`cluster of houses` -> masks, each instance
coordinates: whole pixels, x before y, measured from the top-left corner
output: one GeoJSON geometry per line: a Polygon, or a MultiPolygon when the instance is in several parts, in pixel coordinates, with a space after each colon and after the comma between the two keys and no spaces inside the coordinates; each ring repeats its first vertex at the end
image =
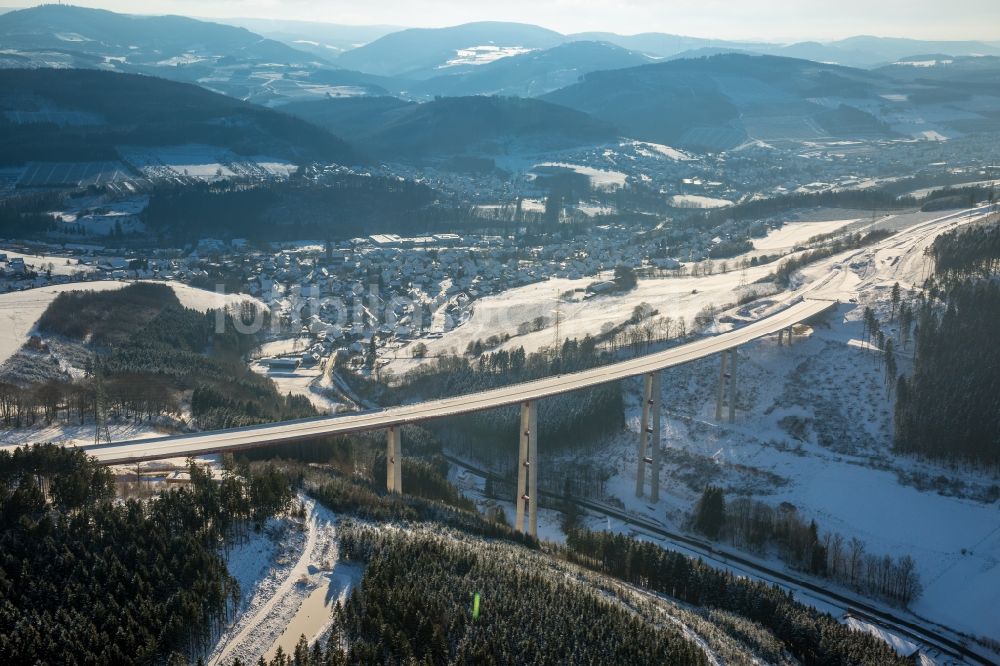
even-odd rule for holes
{"type": "Polygon", "coordinates": [[[0,253],[0,275],[5,279],[12,279],[14,280],[23,278],[27,276],[29,271],[23,257],[10,257],[5,253],[0,253]]]}

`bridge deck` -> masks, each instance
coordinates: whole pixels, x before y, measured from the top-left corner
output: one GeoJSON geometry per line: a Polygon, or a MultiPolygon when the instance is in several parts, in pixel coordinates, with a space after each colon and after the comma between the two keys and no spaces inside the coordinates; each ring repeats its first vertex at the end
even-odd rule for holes
{"type": "Polygon", "coordinates": [[[731,331],[644,356],[592,369],[470,394],[342,416],[321,417],[234,429],[81,447],[103,464],[121,464],[239,450],[333,435],[354,433],[385,428],[495,408],[553,396],[645,374],[695,361],[774,333],[818,315],[836,305],[834,301],[804,300],[780,312],[731,331]]]}

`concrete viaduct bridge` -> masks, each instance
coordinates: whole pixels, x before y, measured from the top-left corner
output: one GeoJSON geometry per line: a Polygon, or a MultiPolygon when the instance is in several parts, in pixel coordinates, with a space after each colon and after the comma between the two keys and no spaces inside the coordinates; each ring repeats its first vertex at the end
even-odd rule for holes
{"type": "Polygon", "coordinates": [[[836,301],[807,299],[800,301],[777,313],[728,332],[701,339],[659,352],[592,369],[504,387],[492,390],[343,416],[314,418],[226,430],[80,447],[103,465],[135,463],[177,457],[229,452],[326,436],[348,434],[380,429],[387,431],[387,486],[390,492],[401,492],[401,427],[408,424],[517,404],[521,406],[519,457],[515,529],[537,536],[537,449],[537,400],[628,378],[645,376],[645,385],[638,453],[637,496],[643,496],[648,475],[652,501],[657,501],[659,496],[660,371],[717,354],[721,357],[716,419],[722,419],[724,407],[728,407],[728,421],[733,422],[735,410],[737,348],[756,339],[777,333],[781,343],[786,333],[789,345],[792,339],[792,327],[834,307],[836,301]]]}

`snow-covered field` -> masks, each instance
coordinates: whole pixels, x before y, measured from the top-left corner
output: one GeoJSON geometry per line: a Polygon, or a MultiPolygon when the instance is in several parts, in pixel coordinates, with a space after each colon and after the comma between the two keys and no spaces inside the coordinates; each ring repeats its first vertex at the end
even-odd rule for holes
{"type": "Polygon", "coordinates": [[[634,148],[637,153],[645,157],[652,157],[665,158],[676,161],[689,161],[695,159],[691,154],[669,146],[657,143],[637,141],[631,141],[622,145],[623,147],[630,146],[634,148]]]}
{"type": "Polygon", "coordinates": [[[543,162],[545,163],[536,164],[534,168],[559,168],[572,171],[590,178],[592,186],[596,189],[616,189],[624,186],[627,178],[625,173],[618,171],[599,169],[592,167],[562,162],[543,162]]]}
{"type": "Polygon", "coordinates": [[[733,201],[726,199],[710,197],[702,195],[683,194],[672,196],[670,200],[671,205],[678,208],[719,208],[733,205],[733,201]]]}
{"type": "Polygon", "coordinates": [[[127,162],[148,177],[166,177],[182,175],[205,180],[211,180],[249,175],[258,168],[261,172],[257,175],[287,176],[296,169],[295,165],[279,158],[268,156],[245,157],[236,155],[225,149],[201,144],[185,144],[187,145],[148,147],[123,147],[118,150],[127,162]]]}
{"type": "Polygon", "coordinates": [[[8,259],[21,258],[29,269],[41,273],[48,271],[51,264],[51,272],[52,276],[65,275],[72,275],[79,270],[88,270],[87,266],[80,264],[79,258],[74,257],[41,255],[37,254],[27,254],[0,248],[0,254],[6,255],[8,259]]]}
{"type": "Polygon", "coordinates": [[[83,289],[91,289],[97,291],[122,288],[123,283],[107,281],[109,282],[89,282],[81,284],[69,284],[0,294],[0,363],[7,360],[26,343],[33,328],[42,314],[59,293],[83,289]]]}
{"type": "Polygon", "coordinates": [[[487,64],[503,58],[529,53],[535,49],[518,46],[499,46],[491,44],[487,45],[472,46],[456,50],[455,55],[436,69],[442,69],[462,65],[471,65],[475,66],[487,64]]]}
{"type": "MultiPolygon", "coordinates": [[[[55,422],[51,424],[38,423],[36,426],[11,429],[0,429],[0,449],[39,443],[58,443],[68,446],[81,446],[94,444],[95,438],[94,425],[91,421],[82,425],[75,423],[55,422]]],[[[109,423],[108,427],[112,440],[116,441],[151,438],[164,435],[153,424],[128,422],[109,423]]]]}
{"type": "Polygon", "coordinates": [[[332,414],[345,409],[345,404],[330,398],[320,390],[329,384],[322,382],[324,374],[320,367],[304,368],[300,367],[293,371],[273,370],[263,363],[255,362],[250,366],[253,371],[265,376],[272,380],[281,394],[299,395],[308,398],[315,408],[322,414],[332,414]]]}
{"type": "MultiPolygon", "coordinates": [[[[629,318],[636,306],[647,302],[659,311],[659,316],[670,317],[675,324],[683,316],[689,327],[695,315],[707,305],[734,302],[739,273],[699,277],[686,277],[640,280],[636,288],[624,294],[599,296],[571,302],[561,302],[559,297],[567,291],[582,290],[595,281],[595,277],[576,280],[557,278],[532,284],[475,301],[471,318],[439,339],[426,340],[429,358],[453,350],[462,353],[470,342],[485,339],[497,333],[508,332],[513,336],[506,346],[511,347],[523,346],[529,352],[554,344],[556,340],[554,323],[557,309],[560,322],[559,335],[561,340],[599,334],[605,325],[617,325],[629,318]],[[519,325],[538,317],[546,317],[550,322],[542,330],[516,336],[519,325]]],[[[403,355],[390,363],[389,367],[397,376],[425,361],[415,360],[403,355]]],[[[745,274],[748,283],[767,275],[771,267],[762,266],[748,269],[745,274]]]]}
{"type": "MultiPolygon", "coordinates": [[[[92,281],[94,282],[73,283],[0,294],[0,363],[6,361],[27,341],[39,318],[57,296],[62,292],[83,290],[102,291],[122,288],[130,283],[119,281],[92,281]]],[[[252,298],[246,295],[234,294],[224,295],[175,282],[166,282],[172,287],[183,306],[204,311],[241,302],[252,298]]]]}
{"type": "Polygon", "coordinates": [[[772,252],[779,250],[789,250],[798,245],[807,242],[811,237],[832,233],[858,222],[858,218],[852,219],[821,221],[805,221],[788,223],[777,229],[773,230],[764,238],[754,240],[753,245],[756,250],[772,252]]]}

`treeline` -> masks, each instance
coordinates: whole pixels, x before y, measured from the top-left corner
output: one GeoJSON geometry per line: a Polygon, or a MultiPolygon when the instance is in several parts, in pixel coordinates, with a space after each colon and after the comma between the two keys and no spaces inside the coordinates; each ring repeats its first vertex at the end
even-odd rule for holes
{"type": "Polygon", "coordinates": [[[912,375],[898,378],[895,412],[895,448],[901,452],[991,464],[1000,463],[1000,375],[996,370],[1000,365],[1000,349],[995,343],[1000,317],[1000,287],[995,278],[1000,270],[1000,223],[995,219],[987,224],[968,227],[943,234],[936,239],[928,251],[935,262],[935,274],[909,317],[915,316],[915,349],[912,375]]]}
{"type": "Polygon", "coordinates": [[[345,604],[334,606],[334,630],[326,645],[308,649],[303,640],[290,659],[280,654],[270,662],[271,666],[326,666],[330,664],[585,664],[655,664],[700,665],[709,663],[701,649],[669,622],[659,627],[586,585],[546,571],[544,567],[526,566],[523,554],[503,543],[470,542],[453,537],[382,530],[371,526],[353,524],[341,528],[341,552],[346,558],[366,563],[364,576],[345,604]]]}
{"type": "Polygon", "coordinates": [[[975,206],[978,202],[987,201],[991,202],[995,199],[996,193],[994,187],[982,186],[971,186],[967,187],[955,188],[948,187],[934,191],[927,195],[925,202],[921,207],[921,211],[933,211],[971,207],[975,206]]]}
{"type": "Polygon", "coordinates": [[[1000,221],[990,224],[950,231],[937,237],[929,249],[929,254],[933,258],[936,272],[943,280],[977,278],[986,279],[1000,272],[1000,221]]]}
{"type": "MultiPolygon", "coordinates": [[[[380,231],[405,232],[408,227],[404,220],[411,220],[417,211],[432,203],[435,192],[424,184],[387,177],[339,174],[327,178],[320,184],[304,178],[258,183],[252,186],[224,182],[161,186],[152,192],[149,203],[142,216],[150,231],[174,242],[190,242],[207,236],[271,241],[315,238],[346,237],[380,231]]],[[[414,221],[413,230],[419,229],[414,221]]]]}
{"type": "Polygon", "coordinates": [[[501,539],[534,548],[538,548],[538,541],[531,536],[514,531],[502,515],[483,516],[463,498],[453,504],[445,500],[429,499],[411,493],[421,491],[420,485],[409,486],[404,469],[403,484],[404,494],[386,494],[384,481],[380,483],[362,478],[344,476],[340,474],[320,473],[314,469],[304,470],[298,466],[279,463],[286,472],[298,470],[309,494],[324,506],[337,513],[354,515],[365,520],[380,522],[433,522],[485,538],[501,539]]]}
{"type": "Polygon", "coordinates": [[[50,193],[22,195],[0,199],[0,237],[13,238],[22,238],[38,236],[56,228],[55,220],[47,211],[58,208],[60,204],[60,199],[57,195],[50,193]]]}
{"type": "Polygon", "coordinates": [[[220,546],[246,532],[249,524],[285,510],[292,495],[286,478],[274,470],[244,471],[245,477],[227,473],[218,484],[193,464],[190,468],[193,486],[164,493],[148,501],[114,501],[113,479],[107,469],[97,465],[80,451],[48,445],[0,452],[0,662],[12,664],[45,663],[137,664],[162,663],[172,657],[184,663],[204,650],[234,611],[240,594],[219,553],[220,546]]]}
{"type": "Polygon", "coordinates": [[[1000,284],[968,278],[951,280],[947,286],[932,289],[929,297],[917,311],[914,361],[912,375],[898,379],[895,413],[895,448],[900,451],[928,456],[994,464],[1000,461],[1000,367],[1000,347],[996,343],[1000,322],[1000,284]]]}
{"type": "Polygon", "coordinates": [[[702,223],[709,226],[721,224],[730,220],[761,219],[770,217],[796,209],[821,208],[842,208],[864,210],[895,210],[916,207],[917,201],[910,196],[900,197],[894,193],[882,188],[871,188],[860,190],[839,190],[816,193],[782,195],[764,199],[757,199],[720,209],[716,209],[699,215],[702,223]]]}
{"type": "Polygon", "coordinates": [[[40,318],[38,328],[42,333],[72,338],[90,347],[94,355],[85,366],[85,378],[71,382],[48,381],[33,387],[0,386],[0,414],[7,425],[32,425],[40,416],[48,422],[61,418],[80,422],[97,413],[97,396],[102,394],[104,411],[113,417],[140,420],[178,413],[182,393],[192,391],[192,414],[203,429],[225,428],[313,416],[316,412],[306,396],[280,395],[272,381],[251,371],[241,359],[259,343],[256,336],[239,333],[235,322],[251,322],[257,314],[252,303],[232,312],[202,312],[182,307],[173,290],[165,284],[136,283],[119,290],[104,292],[66,292],[58,296],[40,318]]]}
{"type": "Polygon", "coordinates": [[[356,154],[344,141],[301,119],[208,90],[199,86],[160,78],[92,69],[62,68],[7,69],[0,70],[0,88],[14,108],[24,108],[24,100],[98,116],[102,122],[90,124],[23,123],[0,128],[0,165],[23,164],[28,161],[77,162],[119,159],[117,146],[167,146],[187,144],[204,144],[226,148],[239,155],[274,155],[301,161],[359,163],[356,154]]]}
{"type": "Polygon", "coordinates": [[[567,537],[567,556],[572,561],[617,577],[627,582],[658,593],[665,594],[692,605],[729,611],[758,623],[771,630],[798,662],[825,666],[894,665],[904,666],[912,662],[899,656],[884,642],[868,634],[852,630],[832,617],[795,601],[792,593],[783,591],[779,587],[710,567],[701,561],[662,548],[654,544],[618,534],[574,530],[567,537]]]}
{"type": "Polygon", "coordinates": [[[762,555],[775,549],[780,557],[791,566],[845,585],[862,594],[881,597],[906,606],[921,595],[921,587],[914,560],[908,556],[897,558],[867,553],[863,542],[854,537],[848,542],[838,533],[820,533],[815,521],[806,522],[792,506],[784,503],[776,508],[757,500],[741,497],[726,503],[720,488],[710,486],[705,489],[692,517],[693,527],[714,539],[724,539],[743,549],[762,555]]]}
{"type": "Polygon", "coordinates": [[[863,234],[859,233],[851,234],[828,244],[820,248],[805,251],[798,255],[785,260],[780,263],[774,273],[764,278],[760,282],[773,281],[783,286],[788,286],[794,273],[803,267],[812,263],[850,249],[856,249],[879,242],[892,235],[893,232],[886,230],[874,230],[863,234]]]}

